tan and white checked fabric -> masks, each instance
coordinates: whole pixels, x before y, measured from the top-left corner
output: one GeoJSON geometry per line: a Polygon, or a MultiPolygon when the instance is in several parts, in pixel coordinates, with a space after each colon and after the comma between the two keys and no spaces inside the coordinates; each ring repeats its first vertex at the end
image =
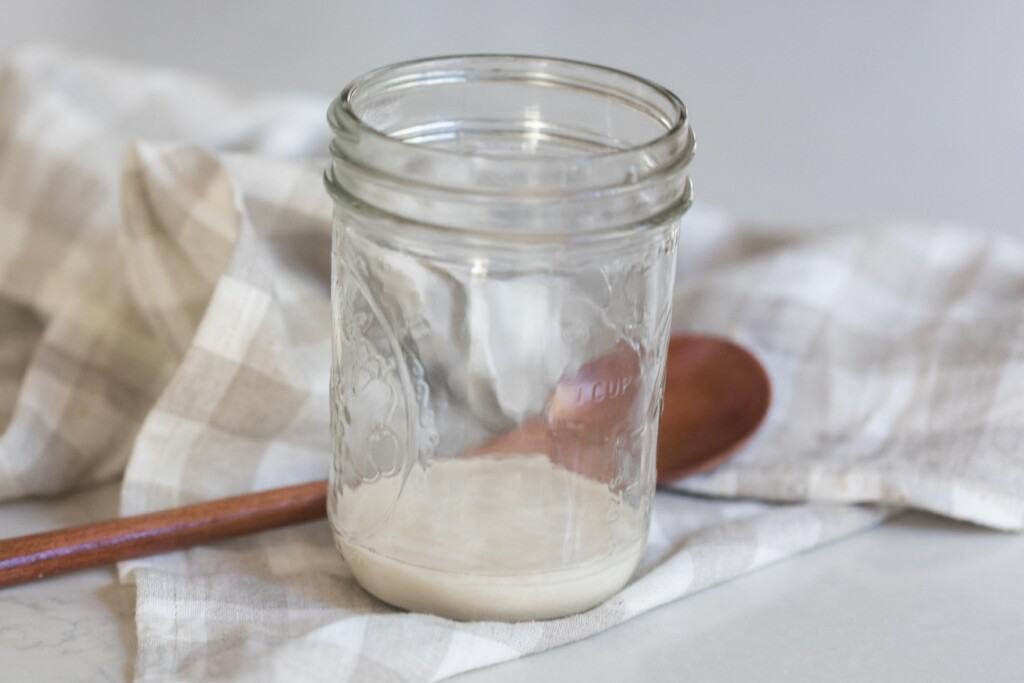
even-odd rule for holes
{"type": "MultiPolygon", "coordinates": [[[[847,505],[857,501],[923,508],[997,528],[1021,529],[1024,520],[1024,247],[1012,241],[950,228],[893,226],[814,234],[743,230],[709,211],[694,211],[684,233],[674,326],[733,335],[759,352],[775,382],[775,404],[764,431],[730,465],[678,485],[686,491],[791,502],[731,500],[666,491],[657,495],[650,545],[639,573],[625,590],[589,613],[537,624],[463,623],[393,610],[360,591],[332,546],[327,524],[317,523],[121,565],[122,578],[137,583],[138,657],[134,674],[139,681],[430,681],[583,638],[668,601],[875,524],[885,516],[884,507],[847,505]]],[[[47,49],[18,54],[0,75],[0,497],[53,492],[118,475],[127,460],[121,507],[125,514],[325,476],[329,455],[327,420],[329,209],[316,162],[299,161],[323,150],[323,102],[303,99],[240,101],[180,75],[127,68],[47,49]]]]}
{"type": "Polygon", "coordinates": [[[720,222],[704,221],[702,237],[731,262],[683,278],[676,300],[676,326],[728,332],[757,348],[773,379],[774,404],[770,419],[751,447],[731,462],[709,474],[682,482],[678,488],[708,494],[782,500],[876,501],[919,508],[998,529],[1024,529],[1024,242],[946,226],[884,225],[812,239],[744,235],[720,222]]]}
{"type": "MultiPolygon", "coordinates": [[[[173,371],[192,331],[153,327],[153,313],[132,300],[142,295],[131,272],[138,255],[129,251],[128,232],[121,230],[118,180],[128,141],[135,139],[180,140],[223,148],[239,147],[266,153],[322,150],[323,103],[291,99],[239,102],[207,84],[164,71],[143,71],[36,48],[18,54],[0,70],[0,349],[0,427],[0,499],[39,493],[50,493],[114,477],[124,468],[136,430],[173,371]]],[[[145,304],[160,309],[177,309],[174,319],[198,321],[207,302],[184,285],[165,281],[145,304]]],[[[194,250],[213,255],[217,251],[211,237],[197,237],[194,250]]],[[[201,273],[216,278],[217,261],[205,261],[201,273]]]]}

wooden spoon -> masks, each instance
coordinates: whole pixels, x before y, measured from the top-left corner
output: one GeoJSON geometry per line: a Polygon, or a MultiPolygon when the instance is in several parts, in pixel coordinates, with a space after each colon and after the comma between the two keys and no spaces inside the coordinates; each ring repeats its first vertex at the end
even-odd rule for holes
{"type": "MultiPolygon", "coordinates": [[[[0,587],[39,579],[58,574],[322,518],[325,514],[326,482],[318,481],[161,511],[0,541],[0,587]]],[[[765,417],[770,400],[770,383],[762,365],[748,352],[728,340],[696,335],[675,335],[669,344],[664,398],[657,455],[658,481],[664,482],[710,468],[724,460],[748,440],[765,417]]],[[[609,353],[584,365],[577,373],[564,379],[550,397],[544,415],[526,420],[519,430],[500,436],[478,452],[549,451],[554,442],[570,443],[567,466],[604,479],[616,464],[605,442],[608,434],[628,418],[637,391],[639,364],[634,352],[622,344],[609,353]]]]}

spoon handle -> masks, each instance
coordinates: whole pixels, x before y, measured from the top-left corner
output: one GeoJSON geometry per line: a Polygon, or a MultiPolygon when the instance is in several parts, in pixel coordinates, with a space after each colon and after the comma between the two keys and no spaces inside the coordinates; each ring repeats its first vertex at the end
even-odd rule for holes
{"type": "Polygon", "coordinates": [[[70,528],[0,540],[0,587],[41,579],[53,575],[138,557],[162,553],[216,540],[323,518],[326,513],[326,480],[308,483],[216,500],[135,516],[117,518],[70,528]]]}

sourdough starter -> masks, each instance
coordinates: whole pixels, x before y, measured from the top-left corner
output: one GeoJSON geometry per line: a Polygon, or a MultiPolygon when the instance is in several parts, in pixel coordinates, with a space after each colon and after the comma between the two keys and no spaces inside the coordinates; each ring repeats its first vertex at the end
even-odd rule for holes
{"type": "Polygon", "coordinates": [[[425,469],[416,466],[403,486],[398,476],[358,485],[335,494],[338,547],[361,586],[384,601],[409,610],[429,612],[456,619],[522,620],[551,618],[576,613],[596,605],[622,587],[634,571],[644,548],[646,519],[611,493],[606,485],[552,464],[546,456],[533,453],[434,461],[425,469]]]}

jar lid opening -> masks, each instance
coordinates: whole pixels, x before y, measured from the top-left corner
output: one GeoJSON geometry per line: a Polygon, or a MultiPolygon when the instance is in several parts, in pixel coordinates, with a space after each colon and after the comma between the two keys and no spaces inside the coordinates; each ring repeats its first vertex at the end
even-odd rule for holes
{"type": "Polygon", "coordinates": [[[567,206],[590,202],[595,225],[618,221],[624,211],[643,211],[645,205],[654,215],[679,198],[688,182],[684,172],[696,145],[683,103],[669,90],[626,72],[577,61],[520,55],[466,55],[422,59],[377,69],[350,83],[332,104],[327,116],[335,134],[331,147],[332,165],[328,180],[369,205],[417,220],[437,206],[450,205],[439,222],[466,220],[478,226],[491,215],[515,216],[527,231],[557,219],[567,206]],[[482,209],[482,202],[508,206],[482,209]],[[612,212],[601,208],[602,202],[615,204],[612,212]]]}

